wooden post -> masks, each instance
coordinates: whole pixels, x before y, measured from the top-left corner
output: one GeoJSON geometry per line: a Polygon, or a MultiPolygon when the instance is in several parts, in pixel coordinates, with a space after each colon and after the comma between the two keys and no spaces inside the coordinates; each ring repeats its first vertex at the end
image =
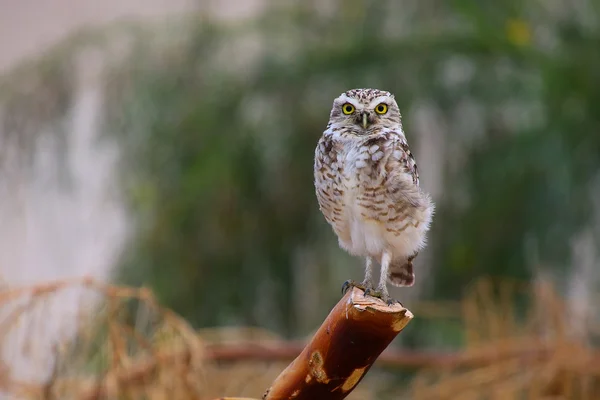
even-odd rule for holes
{"type": "Polygon", "coordinates": [[[379,299],[364,295],[361,289],[354,287],[335,306],[311,340],[296,359],[278,376],[264,395],[263,400],[343,399],[351,392],[365,375],[377,358],[396,336],[408,323],[413,317],[412,313],[399,304],[389,306],[379,299]]]}

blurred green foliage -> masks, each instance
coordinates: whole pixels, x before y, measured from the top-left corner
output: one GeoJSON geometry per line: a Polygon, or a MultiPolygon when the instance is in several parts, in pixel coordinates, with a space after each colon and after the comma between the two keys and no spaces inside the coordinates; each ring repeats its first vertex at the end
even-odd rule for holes
{"type": "Polygon", "coordinates": [[[426,297],[457,299],[472,279],[488,274],[529,279],[534,274],[532,261],[549,266],[562,277],[571,257],[569,238],[589,223],[600,158],[600,45],[596,12],[591,23],[583,24],[568,6],[559,14],[538,3],[509,1],[480,4],[467,1],[406,3],[350,1],[334,3],[329,13],[310,3],[292,8],[272,6],[256,21],[231,27],[202,19],[183,45],[158,51],[142,39],[125,72],[118,70],[114,82],[114,103],[108,118],[121,134],[125,148],[124,178],[139,227],[126,258],[124,276],[128,281],[154,286],[162,300],[198,325],[257,324],[288,334],[300,334],[299,314],[302,292],[319,297],[311,321],[316,323],[330,308],[344,279],[360,275],[361,262],[344,255],[317,208],[312,181],[313,148],[326,123],[333,97],[353,87],[378,87],[394,92],[402,110],[409,143],[417,143],[412,112],[421,103],[435,106],[444,121],[444,150],[437,161],[444,175],[430,244],[430,274],[418,277],[434,283],[426,297]],[[309,279],[300,277],[306,267],[309,279]]]}
{"type": "MultiPolygon", "coordinates": [[[[153,286],[161,300],[198,326],[229,325],[259,325],[291,336],[306,334],[323,318],[337,298],[344,279],[361,277],[363,261],[346,255],[318,210],[313,187],[313,151],[327,120],[333,98],[349,88],[376,87],[394,92],[404,116],[404,126],[421,170],[437,170],[443,175],[435,199],[437,206],[424,274],[417,271],[417,279],[428,282],[421,296],[430,299],[457,299],[472,280],[485,274],[530,279],[541,264],[564,283],[569,277],[572,258],[571,239],[581,230],[597,227],[600,151],[600,28],[598,4],[589,1],[583,9],[562,1],[555,4],[506,0],[493,2],[377,1],[307,2],[291,7],[272,2],[258,18],[240,23],[220,23],[201,13],[174,22],[149,34],[147,29],[137,32],[130,56],[114,65],[107,80],[106,130],[122,144],[121,180],[136,228],[123,259],[122,281],[153,286]],[[430,139],[444,144],[433,159],[424,161],[418,150],[431,145],[420,141],[417,116],[423,108],[433,109],[442,126],[430,139]]],[[[417,320],[403,338],[415,346],[424,343],[450,345],[460,342],[460,329],[453,325],[423,331],[417,320]]],[[[63,64],[59,79],[68,88],[68,70],[63,64]]],[[[60,95],[59,112],[68,106],[69,96],[60,95]]],[[[97,38],[81,36],[78,41],[98,42],[97,38]]]]}

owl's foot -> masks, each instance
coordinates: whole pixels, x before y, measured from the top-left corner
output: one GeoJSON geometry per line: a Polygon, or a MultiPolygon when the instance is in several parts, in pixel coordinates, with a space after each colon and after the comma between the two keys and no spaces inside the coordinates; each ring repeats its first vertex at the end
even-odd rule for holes
{"type": "Polygon", "coordinates": [[[397,300],[393,298],[388,294],[387,287],[378,287],[376,291],[370,284],[364,282],[358,283],[352,280],[348,280],[343,283],[342,289],[342,294],[345,294],[351,287],[356,287],[364,291],[364,297],[369,296],[374,297],[383,300],[386,304],[391,305],[397,303],[401,305],[403,304],[397,300]]]}
{"type": "Polygon", "coordinates": [[[375,290],[367,288],[365,291],[365,296],[369,296],[381,299],[383,301],[388,305],[390,306],[396,303],[397,303],[401,305],[403,304],[397,300],[393,298],[389,295],[386,287],[379,287],[375,290]]]}
{"type": "Polygon", "coordinates": [[[342,294],[346,294],[347,291],[351,288],[356,287],[364,291],[368,290],[365,284],[363,283],[358,283],[352,280],[346,280],[342,286],[342,294]]]}
{"type": "Polygon", "coordinates": [[[363,291],[365,296],[371,291],[372,292],[373,291],[373,287],[371,282],[369,278],[364,279],[361,283],[356,283],[356,282],[352,280],[348,280],[343,284],[342,289],[342,293],[344,294],[352,287],[356,287],[362,290],[363,291]]]}

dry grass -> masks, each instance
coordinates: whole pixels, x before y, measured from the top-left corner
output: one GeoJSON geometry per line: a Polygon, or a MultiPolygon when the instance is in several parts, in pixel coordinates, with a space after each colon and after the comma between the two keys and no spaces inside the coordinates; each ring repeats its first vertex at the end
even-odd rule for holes
{"type": "Polygon", "coordinates": [[[462,354],[463,358],[493,356],[496,361],[474,366],[451,366],[435,370],[423,369],[413,383],[413,399],[489,399],[596,399],[600,390],[600,353],[593,345],[599,335],[594,323],[570,312],[549,282],[539,281],[532,285],[522,285],[504,280],[499,285],[486,278],[476,283],[462,302],[466,345],[462,354]],[[519,316],[517,301],[528,303],[524,313],[519,316]]]}
{"type": "MultiPolygon", "coordinates": [[[[106,285],[86,278],[22,288],[0,289],[0,343],[4,347],[14,345],[16,328],[24,321],[47,316],[38,310],[62,292],[77,288],[97,294],[95,310],[80,306],[76,320],[78,325],[69,339],[54,345],[50,375],[41,380],[19,380],[14,375],[9,360],[0,361],[0,391],[25,399],[117,399],[213,399],[225,395],[258,398],[300,349],[302,344],[285,342],[271,333],[256,329],[207,329],[196,332],[180,317],[158,304],[150,290],[106,285]]],[[[376,388],[386,387],[394,398],[435,399],[594,399],[600,391],[600,354],[593,346],[597,333],[590,321],[584,321],[585,329],[573,329],[575,317],[570,314],[562,300],[548,283],[542,282],[527,286],[505,282],[495,285],[489,280],[481,280],[470,289],[457,313],[457,307],[426,304],[412,309],[418,318],[420,311],[434,318],[451,315],[461,319],[464,327],[465,349],[457,354],[418,354],[394,351],[384,352],[378,365],[411,367],[419,370],[410,387],[390,389],[393,385],[385,375],[372,372],[348,399],[378,399],[376,388]],[[520,301],[529,306],[516,305],[520,301]]],[[[21,332],[36,332],[33,324],[21,332]]],[[[21,337],[19,343],[27,344],[28,340],[21,337]]]]}
{"type": "MultiPolygon", "coordinates": [[[[43,318],[38,312],[39,306],[50,302],[63,291],[79,286],[99,294],[99,309],[89,312],[83,307],[80,312],[74,338],[54,346],[55,355],[49,379],[42,383],[24,382],[14,379],[7,368],[0,376],[0,387],[22,398],[71,398],[86,399],[109,398],[145,398],[149,399],[178,398],[200,398],[202,391],[199,378],[203,375],[203,343],[194,330],[183,320],[171,311],[160,306],[156,301],[150,290],[105,285],[88,279],[65,281],[0,292],[0,308],[4,311],[0,331],[0,343],[6,346],[9,341],[16,341],[15,335],[10,336],[11,330],[33,315],[43,318]]],[[[38,332],[32,332],[31,342],[44,338],[38,332]]]]}

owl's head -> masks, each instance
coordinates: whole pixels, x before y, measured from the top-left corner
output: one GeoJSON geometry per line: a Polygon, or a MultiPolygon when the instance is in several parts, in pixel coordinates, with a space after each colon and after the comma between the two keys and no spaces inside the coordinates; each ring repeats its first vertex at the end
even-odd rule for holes
{"type": "Polygon", "coordinates": [[[354,89],[343,93],[334,100],[332,109],[330,115],[330,124],[339,127],[351,128],[347,132],[358,135],[366,135],[374,132],[382,128],[394,128],[399,126],[401,122],[401,117],[399,109],[393,95],[389,92],[375,89],[354,89]]]}

